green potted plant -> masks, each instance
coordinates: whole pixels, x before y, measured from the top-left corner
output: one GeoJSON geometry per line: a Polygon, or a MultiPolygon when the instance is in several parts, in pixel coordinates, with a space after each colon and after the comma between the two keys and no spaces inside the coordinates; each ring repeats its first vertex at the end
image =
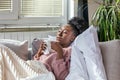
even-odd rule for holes
{"type": "Polygon", "coordinates": [[[94,14],[92,19],[92,23],[94,26],[98,26],[98,35],[99,41],[106,41],[116,39],[120,39],[120,0],[102,0],[102,2],[94,14]]]}

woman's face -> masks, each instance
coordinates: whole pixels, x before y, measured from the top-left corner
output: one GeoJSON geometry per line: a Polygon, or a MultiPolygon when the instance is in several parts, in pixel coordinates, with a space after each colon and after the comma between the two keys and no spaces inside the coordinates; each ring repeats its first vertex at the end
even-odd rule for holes
{"type": "Polygon", "coordinates": [[[68,24],[66,25],[65,25],[59,29],[59,32],[58,30],[56,40],[60,43],[62,47],[67,47],[72,43],[75,38],[75,37],[72,27],[68,24]]]}

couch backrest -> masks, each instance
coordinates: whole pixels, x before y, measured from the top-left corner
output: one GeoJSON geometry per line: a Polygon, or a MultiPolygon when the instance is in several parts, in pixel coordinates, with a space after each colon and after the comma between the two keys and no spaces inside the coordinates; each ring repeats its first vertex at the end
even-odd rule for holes
{"type": "Polygon", "coordinates": [[[111,40],[113,41],[101,42],[100,43],[99,42],[101,51],[103,58],[103,60],[106,72],[108,80],[120,80],[120,40],[111,40]]]}

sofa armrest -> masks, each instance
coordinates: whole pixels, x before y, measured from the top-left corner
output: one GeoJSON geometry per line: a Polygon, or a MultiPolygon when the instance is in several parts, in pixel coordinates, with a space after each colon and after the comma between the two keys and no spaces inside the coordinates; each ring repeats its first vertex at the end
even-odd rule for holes
{"type": "Polygon", "coordinates": [[[103,60],[106,72],[108,80],[120,80],[120,40],[110,40],[112,41],[102,42],[98,43],[100,44],[100,47],[103,58],[103,60]]]}

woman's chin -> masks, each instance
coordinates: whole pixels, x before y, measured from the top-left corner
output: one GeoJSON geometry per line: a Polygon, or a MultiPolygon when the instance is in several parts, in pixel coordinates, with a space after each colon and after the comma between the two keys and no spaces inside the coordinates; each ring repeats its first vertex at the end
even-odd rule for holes
{"type": "Polygon", "coordinates": [[[62,42],[60,40],[56,40],[56,42],[62,42]]]}
{"type": "Polygon", "coordinates": [[[59,42],[61,40],[58,38],[56,38],[56,41],[59,42]]]}

